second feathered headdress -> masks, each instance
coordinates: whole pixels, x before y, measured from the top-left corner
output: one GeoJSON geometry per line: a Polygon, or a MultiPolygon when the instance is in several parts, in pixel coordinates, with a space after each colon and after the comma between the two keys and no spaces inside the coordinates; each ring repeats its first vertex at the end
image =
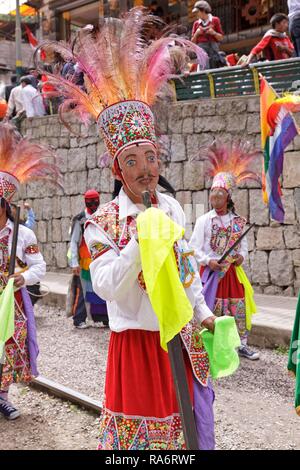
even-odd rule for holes
{"type": "Polygon", "coordinates": [[[254,159],[258,157],[259,153],[258,151],[254,150],[248,142],[235,141],[230,144],[223,144],[215,140],[209,147],[202,148],[199,155],[201,159],[207,159],[207,176],[213,178],[211,189],[220,188],[224,189],[230,194],[239,183],[251,179],[260,182],[259,176],[251,169],[251,165],[253,165],[254,159]]]}
{"type": "Polygon", "coordinates": [[[51,149],[36,143],[30,142],[28,139],[24,138],[17,132],[15,127],[8,124],[0,124],[0,198],[4,198],[9,203],[18,190],[20,184],[36,180],[41,180],[50,182],[61,187],[62,176],[57,164],[57,159],[51,149]]]}

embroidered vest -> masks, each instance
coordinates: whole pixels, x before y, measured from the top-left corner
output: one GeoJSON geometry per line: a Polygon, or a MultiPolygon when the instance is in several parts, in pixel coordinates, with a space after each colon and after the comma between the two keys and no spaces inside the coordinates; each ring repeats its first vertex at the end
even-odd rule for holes
{"type": "MultiPolygon", "coordinates": [[[[90,247],[91,256],[93,260],[100,256],[110,249],[115,247],[121,251],[128,243],[137,230],[136,225],[136,219],[130,216],[120,221],[119,216],[119,206],[115,200],[106,204],[98,211],[86,222],[86,226],[93,223],[101,228],[105,233],[112,245],[97,243],[90,247]]],[[[195,376],[202,385],[206,386],[209,374],[209,360],[200,335],[201,328],[193,320],[181,330],[181,337],[189,356],[190,360],[195,376]]],[[[192,266],[187,257],[192,253],[181,253],[177,245],[174,250],[181,279],[186,279],[186,286],[190,285],[193,277],[192,266]]],[[[141,288],[146,292],[146,288],[142,271],[138,275],[138,281],[141,288]]]]}

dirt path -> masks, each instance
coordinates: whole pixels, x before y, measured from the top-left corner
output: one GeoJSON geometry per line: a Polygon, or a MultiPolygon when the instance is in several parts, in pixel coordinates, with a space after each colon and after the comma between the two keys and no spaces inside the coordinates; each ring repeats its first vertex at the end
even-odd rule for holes
{"type": "MultiPolygon", "coordinates": [[[[239,370],[232,376],[215,383],[216,400],[215,405],[216,439],[218,449],[300,449],[300,419],[296,414],[293,407],[294,395],[294,380],[288,376],[286,369],[287,355],[268,350],[261,350],[261,359],[256,362],[242,360],[239,370]]],[[[10,398],[23,414],[14,422],[8,422],[0,417],[0,449],[95,449],[97,445],[97,435],[99,426],[98,417],[61,400],[52,398],[40,392],[21,386],[13,386],[10,398]]],[[[109,331],[102,329],[74,330],[62,312],[38,306],[37,315],[38,333],[41,351],[40,362],[40,370],[42,374],[100,400],[102,399],[109,331]]]]}

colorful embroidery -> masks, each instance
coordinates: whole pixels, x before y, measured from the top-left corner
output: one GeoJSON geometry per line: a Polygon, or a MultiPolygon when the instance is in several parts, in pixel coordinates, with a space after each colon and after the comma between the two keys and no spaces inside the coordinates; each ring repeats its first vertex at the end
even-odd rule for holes
{"type": "Polygon", "coordinates": [[[39,253],[39,248],[37,244],[34,244],[27,246],[25,250],[25,254],[35,254],[39,253]]]}
{"type": "Polygon", "coordinates": [[[174,245],[174,251],[177,265],[181,281],[184,287],[186,288],[190,287],[193,282],[195,275],[195,271],[190,261],[189,257],[193,255],[193,251],[185,251],[179,247],[176,242],[174,245]]]}
{"type": "MultiPolygon", "coordinates": [[[[101,208],[92,218],[88,220],[86,224],[93,222],[100,226],[102,230],[104,230],[108,236],[118,247],[121,250],[128,244],[136,228],[136,222],[133,216],[119,222],[119,206],[113,200],[101,208]]],[[[193,370],[195,375],[202,384],[206,386],[209,373],[209,363],[208,356],[204,347],[200,347],[196,340],[197,336],[195,332],[199,332],[199,326],[190,323],[181,331],[181,336],[188,352],[193,370]]],[[[182,270],[183,280],[188,283],[195,274],[194,270],[188,257],[192,252],[179,252],[178,244],[174,244],[174,252],[176,259],[179,272],[182,270]],[[180,256],[183,258],[180,262],[180,256]]],[[[142,271],[138,276],[138,281],[141,288],[146,292],[146,287],[142,271]]]]}
{"type": "Polygon", "coordinates": [[[109,245],[98,242],[99,243],[94,243],[90,248],[91,257],[93,261],[111,249],[111,248],[109,245]]]}
{"type": "Polygon", "coordinates": [[[242,298],[231,298],[225,299],[221,298],[217,298],[215,302],[214,314],[217,316],[229,315],[234,317],[239,334],[242,339],[247,334],[246,323],[246,317],[245,300],[242,298]]]}
{"type": "Polygon", "coordinates": [[[21,293],[17,292],[15,295],[15,331],[13,337],[8,340],[5,346],[5,360],[1,385],[4,390],[8,388],[11,384],[20,382],[27,383],[31,381],[32,379],[29,355],[27,343],[27,320],[23,308],[21,293]]]}
{"type": "Polygon", "coordinates": [[[202,385],[207,386],[208,379],[209,375],[209,361],[207,353],[204,347],[200,333],[201,329],[197,323],[193,320],[182,329],[180,334],[183,342],[188,353],[189,357],[194,373],[196,377],[202,385]]]}
{"type": "Polygon", "coordinates": [[[101,417],[100,430],[100,440],[98,450],[183,450],[185,447],[180,417],[176,414],[163,419],[159,419],[136,417],[127,417],[113,413],[105,408],[101,417]]]}
{"type": "MultiPolygon", "coordinates": [[[[214,252],[220,256],[236,242],[242,233],[244,228],[246,224],[246,220],[240,216],[234,218],[231,224],[227,228],[219,226],[217,223],[212,223],[212,227],[210,243],[211,248],[214,252]]],[[[239,246],[236,246],[235,252],[239,251],[239,246]]]]}
{"type": "Polygon", "coordinates": [[[156,137],[154,125],[154,118],[149,106],[142,102],[138,101],[122,101],[103,110],[98,119],[98,124],[106,145],[111,155],[115,158],[124,146],[132,142],[148,141],[156,145],[156,137]]]}
{"type": "Polygon", "coordinates": [[[1,171],[0,174],[0,197],[2,197],[8,201],[10,201],[16,192],[18,188],[19,183],[17,179],[13,175],[3,171],[1,171]]]}
{"type": "Polygon", "coordinates": [[[1,239],[0,240],[0,271],[1,273],[5,273],[7,271],[8,267],[9,259],[8,244],[9,238],[9,234],[8,234],[1,239]]]}

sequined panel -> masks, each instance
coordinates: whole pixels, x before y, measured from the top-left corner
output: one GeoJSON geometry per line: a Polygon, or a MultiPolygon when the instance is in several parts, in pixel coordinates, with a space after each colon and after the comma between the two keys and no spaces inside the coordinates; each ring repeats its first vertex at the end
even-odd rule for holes
{"type": "MultiPolygon", "coordinates": [[[[217,254],[221,256],[228,249],[238,240],[242,233],[246,223],[245,219],[241,217],[234,217],[232,223],[227,228],[219,226],[217,223],[213,223],[212,226],[211,236],[210,243],[211,249],[217,254]]],[[[235,250],[235,251],[239,251],[239,244],[235,250]]]]}
{"type": "Polygon", "coordinates": [[[5,360],[2,379],[1,388],[5,390],[13,383],[21,382],[26,383],[32,380],[29,355],[27,343],[27,321],[23,309],[22,297],[20,292],[15,293],[15,331],[13,337],[9,340],[7,342],[5,346],[5,360]]]}
{"type": "Polygon", "coordinates": [[[200,334],[201,329],[197,323],[192,320],[182,330],[180,334],[183,342],[188,353],[189,357],[194,373],[196,377],[202,385],[207,386],[208,379],[209,375],[209,361],[208,356],[203,344],[202,338],[200,334]]]}
{"type": "Polygon", "coordinates": [[[95,243],[91,245],[90,249],[91,257],[93,261],[111,249],[111,248],[109,245],[105,244],[98,242],[100,243],[95,243]]]}
{"type": "Polygon", "coordinates": [[[128,144],[140,141],[148,141],[155,145],[156,143],[156,138],[154,124],[154,117],[149,107],[145,103],[138,101],[123,101],[107,108],[100,114],[98,123],[106,145],[111,155],[115,157],[122,148],[128,144]]]}
{"type": "Polygon", "coordinates": [[[181,450],[185,449],[185,445],[183,435],[181,421],[180,417],[176,414],[163,419],[136,417],[119,415],[110,411],[105,409],[101,417],[100,432],[101,437],[98,448],[100,450],[181,450]]]}
{"type": "Polygon", "coordinates": [[[246,315],[245,300],[240,298],[229,298],[225,299],[221,298],[217,298],[215,303],[214,314],[217,316],[229,315],[234,317],[236,324],[240,337],[244,337],[247,331],[246,326],[246,315]]]}
{"type": "Polygon", "coordinates": [[[34,244],[27,246],[25,250],[25,254],[36,254],[40,252],[39,248],[37,244],[34,244]]]}
{"type": "Polygon", "coordinates": [[[4,172],[0,172],[0,197],[4,198],[8,201],[10,201],[14,194],[15,194],[17,190],[18,180],[13,176],[8,173],[4,172]]]}

